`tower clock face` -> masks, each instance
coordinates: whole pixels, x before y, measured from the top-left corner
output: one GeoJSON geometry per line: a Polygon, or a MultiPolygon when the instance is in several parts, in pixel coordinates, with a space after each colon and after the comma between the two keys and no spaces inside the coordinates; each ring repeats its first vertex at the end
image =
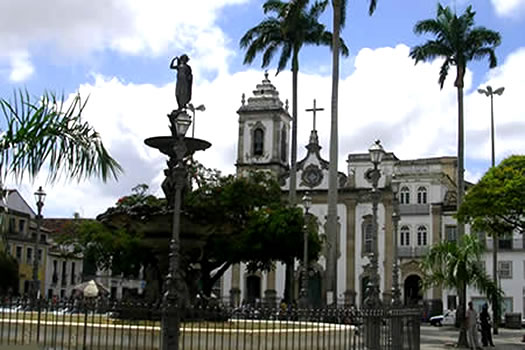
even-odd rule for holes
{"type": "Polygon", "coordinates": [[[309,187],[314,187],[318,186],[321,182],[323,178],[323,176],[322,172],[317,166],[313,165],[310,165],[303,171],[302,176],[302,180],[305,185],[309,187]]]}

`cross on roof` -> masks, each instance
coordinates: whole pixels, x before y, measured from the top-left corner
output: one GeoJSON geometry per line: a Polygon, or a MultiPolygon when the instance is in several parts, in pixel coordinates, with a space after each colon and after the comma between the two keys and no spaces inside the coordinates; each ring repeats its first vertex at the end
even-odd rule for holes
{"type": "Polygon", "coordinates": [[[316,105],[316,99],[314,99],[313,102],[313,108],[307,109],[305,110],[308,112],[313,112],[313,128],[312,130],[316,131],[316,112],[318,111],[322,111],[325,109],[323,108],[317,108],[316,105]]]}

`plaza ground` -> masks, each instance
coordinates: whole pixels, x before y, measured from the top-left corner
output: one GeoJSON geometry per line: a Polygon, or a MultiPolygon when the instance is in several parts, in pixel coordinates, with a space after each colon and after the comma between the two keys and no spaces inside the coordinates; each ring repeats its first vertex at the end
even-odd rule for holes
{"type": "MultiPolygon", "coordinates": [[[[453,349],[458,336],[458,329],[449,326],[435,327],[424,324],[421,327],[421,350],[430,350],[453,349]]],[[[521,342],[523,335],[525,335],[525,329],[511,329],[499,328],[499,335],[493,336],[494,344],[496,345],[495,349],[499,350],[525,350],[525,343],[521,342]]],[[[489,347],[486,349],[494,349],[489,347]]],[[[479,338],[480,342],[481,344],[481,338],[479,338]]]]}

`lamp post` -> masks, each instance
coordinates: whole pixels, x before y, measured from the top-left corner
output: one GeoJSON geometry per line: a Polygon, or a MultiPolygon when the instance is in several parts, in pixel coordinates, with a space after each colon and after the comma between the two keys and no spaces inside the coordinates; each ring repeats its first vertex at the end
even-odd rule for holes
{"type": "Polygon", "coordinates": [[[311,209],[312,199],[307,191],[302,199],[305,211],[305,221],[303,231],[303,238],[304,242],[303,249],[303,255],[302,274],[300,295],[300,299],[302,307],[308,307],[308,234],[309,212],[310,207],[311,209]]]}
{"type": "Polygon", "coordinates": [[[196,107],[191,103],[188,104],[188,109],[190,109],[191,110],[193,115],[192,132],[192,138],[194,138],[195,124],[196,124],[195,113],[196,110],[201,111],[205,111],[206,107],[202,104],[196,107]]]}
{"type": "MultiPolygon", "coordinates": [[[[494,94],[498,95],[502,95],[504,91],[504,87],[501,87],[495,90],[494,91],[490,85],[483,89],[478,89],[478,92],[487,96],[490,97],[491,119],[491,167],[495,167],[495,140],[494,121],[493,98],[494,94]]],[[[497,235],[493,232],[493,275],[494,281],[497,286],[498,282],[497,258],[498,252],[498,245],[499,241],[497,235]]],[[[492,298],[493,312],[493,319],[495,320],[493,330],[494,335],[498,334],[498,325],[496,321],[499,313],[499,306],[497,300],[497,296],[494,295],[492,298]]]]}
{"type": "Polygon", "coordinates": [[[401,304],[401,293],[399,283],[399,272],[398,249],[399,238],[398,237],[398,225],[400,220],[399,209],[399,202],[398,198],[399,190],[399,182],[393,181],[391,185],[393,193],[393,211],[392,218],[394,235],[393,240],[394,240],[393,247],[393,257],[392,288],[392,305],[398,308],[401,304]]]}
{"type": "Polygon", "coordinates": [[[191,123],[191,119],[187,113],[178,111],[174,111],[170,116],[172,123],[172,127],[174,142],[173,147],[174,157],[168,161],[169,171],[169,177],[174,188],[173,215],[172,236],[170,244],[169,265],[169,271],[166,280],[166,290],[164,296],[164,309],[162,323],[162,350],[177,350],[179,345],[180,324],[179,299],[178,290],[180,286],[180,237],[181,197],[182,191],[186,178],[187,170],[183,159],[187,151],[187,147],[185,141],[185,135],[191,123]]]}
{"type": "Polygon", "coordinates": [[[384,150],[381,145],[380,140],[376,140],[372,146],[369,149],[370,158],[373,165],[373,169],[367,173],[367,177],[372,184],[372,200],[373,228],[372,251],[370,258],[371,271],[370,282],[370,286],[368,294],[367,306],[374,308],[381,305],[379,286],[380,283],[378,269],[378,221],[377,214],[379,198],[378,187],[378,182],[381,176],[380,171],[378,167],[381,162],[384,155],[384,150]]]}
{"type": "Polygon", "coordinates": [[[42,210],[46,194],[41,185],[35,193],[34,192],[37,208],[37,228],[35,240],[34,251],[33,265],[32,276],[33,280],[31,294],[31,298],[38,298],[40,289],[40,282],[38,277],[39,263],[40,258],[39,253],[39,246],[41,226],[42,216],[42,210]]]}

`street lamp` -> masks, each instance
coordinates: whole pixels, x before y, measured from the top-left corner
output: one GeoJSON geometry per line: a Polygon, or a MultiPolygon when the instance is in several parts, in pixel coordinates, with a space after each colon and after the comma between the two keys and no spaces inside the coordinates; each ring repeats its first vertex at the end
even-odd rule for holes
{"type": "MultiPolygon", "coordinates": [[[[484,89],[478,89],[478,92],[487,96],[490,97],[491,119],[491,166],[494,167],[495,165],[495,140],[494,121],[493,98],[494,94],[498,95],[502,95],[504,91],[504,87],[501,87],[495,90],[489,85],[484,89]]],[[[493,274],[494,282],[497,286],[498,280],[497,265],[498,245],[499,241],[497,235],[493,234],[493,274]]],[[[496,294],[494,295],[492,300],[493,310],[493,319],[497,320],[498,315],[499,307],[496,294]]],[[[493,333],[498,335],[498,326],[497,322],[494,322],[493,333]]]]}
{"type": "Polygon", "coordinates": [[[302,199],[305,210],[305,221],[303,231],[303,238],[304,242],[302,274],[300,296],[301,303],[303,307],[308,306],[308,234],[309,212],[310,207],[311,209],[312,199],[307,191],[302,199]]]}
{"type": "Polygon", "coordinates": [[[195,112],[196,110],[201,111],[205,111],[205,106],[202,104],[196,107],[191,103],[188,104],[188,109],[190,109],[191,110],[193,115],[192,134],[192,138],[194,138],[195,125],[196,123],[195,116],[195,112]]]}
{"type": "Polygon", "coordinates": [[[491,107],[491,146],[492,160],[491,158],[492,163],[491,163],[493,168],[495,165],[495,146],[494,119],[493,102],[493,98],[494,94],[499,95],[501,96],[504,91],[505,87],[501,87],[495,90],[494,91],[490,85],[484,89],[478,89],[478,93],[483,94],[489,97],[490,97],[491,107]]]}
{"type": "Polygon", "coordinates": [[[391,186],[393,194],[393,212],[392,216],[394,236],[393,237],[394,242],[393,247],[393,253],[392,292],[392,304],[397,307],[401,305],[401,293],[399,283],[399,272],[398,249],[398,225],[400,220],[398,195],[399,193],[399,182],[395,181],[392,181],[391,186]]]}
{"type": "Polygon", "coordinates": [[[381,173],[378,167],[381,162],[385,152],[381,145],[380,140],[376,140],[369,149],[370,159],[373,165],[373,169],[367,172],[368,179],[372,184],[372,200],[373,228],[372,251],[370,258],[371,271],[370,282],[370,287],[368,293],[367,307],[379,307],[381,303],[379,292],[379,287],[378,258],[378,221],[377,214],[379,198],[378,187],[378,182],[381,176],[381,173]]]}
{"type": "Polygon", "coordinates": [[[40,286],[40,282],[38,277],[39,263],[40,258],[39,251],[39,244],[41,227],[42,215],[42,209],[46,195],[41,185],[35,193],[34,192],[37,208],[37,229],[36,233],[34,250],[33,267],[32,275],[33,281],[33,287],[31,292],[31,297],[35,298],[39,297],[40,286]]]}

